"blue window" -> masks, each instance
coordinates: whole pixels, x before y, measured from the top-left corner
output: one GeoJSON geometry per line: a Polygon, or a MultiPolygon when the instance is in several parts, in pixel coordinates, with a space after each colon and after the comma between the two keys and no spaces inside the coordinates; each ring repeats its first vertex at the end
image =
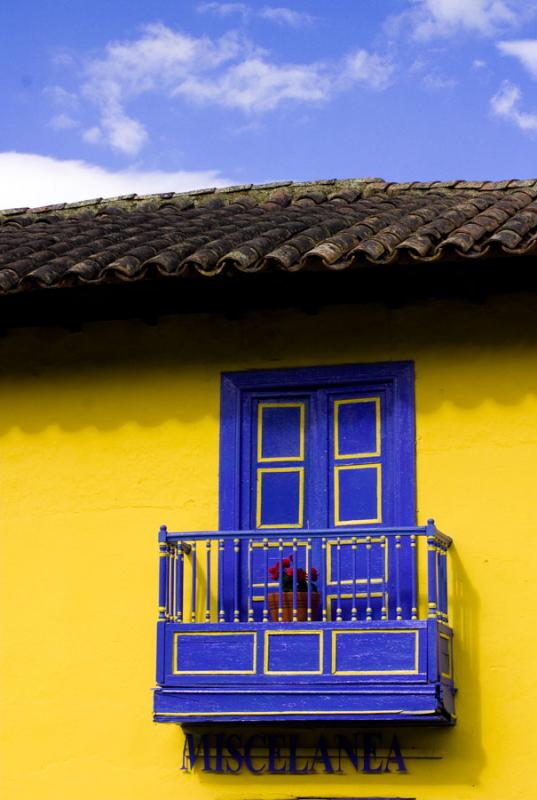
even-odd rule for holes
{"type": "Polygon", "coordinates": [[[412,362],[391,363],[228,373],[222,376],[220,483],[220,526],[221,530],[256,529],[342,529],[346,527],[415,525],[414,379],[412,362]]]}

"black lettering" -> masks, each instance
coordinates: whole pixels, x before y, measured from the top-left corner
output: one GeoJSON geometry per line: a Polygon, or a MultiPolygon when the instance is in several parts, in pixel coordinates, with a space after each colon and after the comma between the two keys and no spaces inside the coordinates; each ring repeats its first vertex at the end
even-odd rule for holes
{"type": "Polygon", "coordinates": [[[281,759],[280,750],[280,746],[286,742],[282,736],[272,735],[267,736],[268,746],[268,762],[269,760],[268,771],[271,773],[276,774],[285,772],[287,767],[286,761],[283,762],[283,766],[278,769],[276,766],[276,761],[281,759]]]}
{"type": "Polygon", "coordinates": [[[224,740],[224,736],[221,734],[217,734],[216,739],[216,744],[215,767],[215,772],[223,773],[223,758],[224,740]]]}
{"type": "Polygon", "coordinates": [[[207,733],[199,737],[197,747],[194,734],[186,733],[184,743],[182,765],[181,770],[193,769],[200,754],[200,750],[203,749],[204,766],[202,771],[212,771],[210,763],[210,750],[207,733]]]}
{"type": "Polygon", "coordinates": [[[251,750],[254,746],[254,743],[257,738],[261,743],[261,747],[265,747],[265,737],[263,736],[254,734],[245,742],[244,755],[244,759],[247,769],[254,774],[261,774],[266,768],[266,764],[262,764],[259,768],[255,768],[252,762],[251,750]]]}
{"type": "Polygon", "coordinates": [[[384,771],[386,772],[390,772],[390,762],[395,761],[397,764],[397,772],[406,772],[407,770],[401,751],[397,737],[394,734],[390,747],[384,771]]]}
{"type": "Polygon", "coordinates": [[[342,758],[342,751],[344,751],[346,755],[351,762],[355,770],[359,770],[359,761],[356,739],[356,735],[354,739],[354,746],[345,736],[339,735],[337,736],[338,758],[338,773],[343,771],[341,764],[342,758]]]}
{"type": "Polygon", "coordinates": [[[235,769],[231,767],[228,759],[226,759],[226,772],[233,773],[237,773],[241,770],[243,762],[243,757],[240,752],[242,745],[239,735],[232,734],[226,740],[226,747],[231,759],[235,760],[237,765],[235,769]],[[236,740],[237,744],[235,747],[232,740],[236,740]]]}
{"type": "Polygon", "coordinates": [[[376,735],[366,735],[364,738],[364,755],[363,760],[364,762],[363,773],[378,773],[382,771],[382,762],[377,758],[376,751],[376,744],[374,740],[380,738],[376,735]],[[372,759],[377,759],[378,762],[376,766],[372,766],[372,759]]]}
{"type": "Polygon", "coordinates": [[[301,774],[306,773],[310,770],[308,761],[306,760],[305,766],[301,769],[297,769],[297,752],[299,744],[299,738],[295,735],[291,735],[289,741],[289,773],[301,774]]]}
{"type": "Polygon", "coordinates": [[[331,763],[325,738],[321,736],[318,741],[315,753],[311,765],[310,772],[316,772],[315,765],[318,761],[323,763],[325,773],[333,773],[334,771],[331,763]]]}

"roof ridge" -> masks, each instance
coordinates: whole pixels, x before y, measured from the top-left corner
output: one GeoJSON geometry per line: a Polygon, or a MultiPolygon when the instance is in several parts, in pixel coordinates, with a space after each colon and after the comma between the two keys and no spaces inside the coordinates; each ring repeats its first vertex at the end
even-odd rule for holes
{"type": "Polygon", "coordinates": [[[364,184],[379,183],[386,183],[383,179],[375,177],[361,177],[362,178],[332,179],[321,179],[313,181],[276,181],[258,184],[251,183],[216,187],[208,187],[180,192],[161,192],[146,194],[140,194],[134,193],[109,197],[100,197],[70,202],[43,205],[34,207],[29,206],[0,209],[0,217],[14,216],[26,213],[44,213],[113,204],[133,202],[138,203],[181,198],[236,194],[242,195],[248,192],[267,192],[277,189],[283,189],[288,188],[296,191],[313,187],[333,187],[358,188],[364,184]]]}
{"type": "Polygon", "coordinates": [[[276,181],[258,184],[250,183],[217,187],[209,187],[178,192],[162,192],[146,194],[135,193],[45,205],[34,207],[30,206],[0,209],[0,219],[28,214],[45,214],[53,212],[83,209],[91,210],[112,205],[135,207],[144,203],[152,203],[174,199],[199,198],[221,196],[243,196],[247,194],[259,194],[258,200],[264,199],[264,195],[279,189],[288,189],[294,193],[313,188],[324,188],[334,190],[367,188],[367,194],[385,191],[392,195],[408,191],[448,191],[452,190],[485,191],[501,191],[528,188],[537,188],[537,178],[495,181],[441,180],[425,182],[419,181],[399,182],[386,180],[376,177],[359,177],[357,178],[343,178],[321,179],[313,181],[276,181]]]}

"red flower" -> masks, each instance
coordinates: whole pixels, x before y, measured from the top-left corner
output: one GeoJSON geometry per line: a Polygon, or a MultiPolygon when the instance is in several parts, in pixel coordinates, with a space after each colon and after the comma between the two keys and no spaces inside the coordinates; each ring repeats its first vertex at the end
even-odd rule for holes
{"type": "Polygon", "coordinates": [[[295,587],[300,592],[307,591],[308,583],[311,583],[312,590],[317,592],[317,588],[312,583],[318,579],[318,571],[313,567],[311,567],[309,575],[304,569],[292,566],[293,558],[293,554],[287,556],[269,567],[268,572],[270,579],[274,582],[278,582],[284,592],[288,592],[293,591],[295,587]]]}

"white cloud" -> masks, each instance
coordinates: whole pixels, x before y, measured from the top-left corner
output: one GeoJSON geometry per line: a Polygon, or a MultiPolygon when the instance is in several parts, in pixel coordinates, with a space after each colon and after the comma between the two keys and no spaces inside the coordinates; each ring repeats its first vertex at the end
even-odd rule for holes
{"type": "Polygon", "coordinates": [[[83,131],[82,138],[86,143],[94,145],[103,143],[103,133],[100,127],[95,126],[83,131]]]}
{"type": "Polygon", "coordinates": [[[493,114],[509,121],[525,132],[530,132],[537,131],[537,113],[529,113],[521,110],[520,106],[522,98],[522,94],[519,87],[513,84],[508,81],[504,81],[499,90],[491,99],[491,107],[493,114]]]}
{"type": "Polygon", "coordinates": [[[76,62],[74,55],[68,51],[63,51],[59,50],[53,55],[51,59],[51,63],[55,66],[64,68],[65,67],[72,67],[76,62]]]}
{"type": "Polygon", "coordinates": [[[374,90],[382,90],[388,86],[393,72],[393,66],[389,60],[363,50],[359,50],[335,64],[314,63],[278,65],[261,58],[251,58],[229,67],[220,77],[208,76],[201,77],[193,76],[182,82],[175,90],[174,94],[180,94],[197,103],[215,103],[228,108],[236,108],[246,113],[271,111],[285,101],[294,101],[306,103],[327,101],[338,92],[347,90],[357,83],[374,90]]]}
{"type": "Polygon", "coordinates": [[[344,82],[357,83],[362,83],[374,89],[381,90],[387,87],[391,82],[394,70],[393,65],[389,59],[380,56],[376,54],[371,54],[362,48],[344,58],[344,67],[341,77],[344,82]]]}
{"type": "Polygon", "coordinates": [[[136,169],[113,171],[79,160],[61,160],[40,155],[14,152],[2,152],[0,156],[0,208],[35,206],[133,193],[141,194],[173,191],[178,192],[211,186],[219,186],[231,184],[216,170],[167,172],[136,169]]]}
{"type": "Polygon", "coordinates": [[[472,67],[477,70],[482,69],[486,67],[486,63],[484,60],[480,59],[475,59],[472,63],[472,67]]]}
{"type": "Polygon", "coordinates": [[[216,2],[202,2],[197,7],[197,11],[201,13],[212,13],[223,17],[238,14],[245,16],[249,13],[248,7],[243,3],[238,3],[232,2],[228,3],[216,2]]]}
{"type": "Polygon", "coordinates": [[[202,2],[197,7],[197,11],[201,13],[210,13],[220,17],[226,17],[234,15],[240,15],[244,20],[258,17],[279,24],[287,25],[291,27],[298,28],[311,24],[315,21],[315,17],[307,13],[298,11],[285,7],[266,6],[260,9],[256,9],[241,2],[202,2]]]}
{"type": "Polygon", "coordinates": [[[148,139],[148,133],[142,123],[129,116],[125,110],[125,105],[129,100],[147,92],[159,92],[169,96],[177,83],[186,78],[194,71],[203,72],[213,70],[229,60],[237,57],[248,49],[233,32],[214,41],[206,37],[195,38],[173,30],[161,24],[144,26],[142,35],[134,41],[112,42],[107,46],[104,58],[94,60],[87,65],[82,94],[99,108],[100,114],[99,125],[91,127],[84,135],[85,141],[92,143],[103,143],[128,156],[134,156],[139,152],[148,139]]]}
{"type": "Polygon", "coordinates": [[[457,81],[453,79],[445,77],[438,73],[433,72],[425,75],[422,80],[422,84],[425,89],[432,91],[441,91],[451,89],[457,85],[457,81]]]}
{"type": "Polygon", "coordinates": [[[415,39],[424,40],[453,36],[465,32],[475,33],[486,36],[491,36],[508,27],[515,26],[536,12],[534,0],[481,0],[411,0],[412,7],[408,10],[388,18],[386,25],[388,31],[394,36],[404,28],[408,28],[415,39]]]}
{"type": "Polygon", "coordinates": [[[291,100],[303,102],[318,102],[324,100],[330,90],[328,77],[324,74],[322,68],[315,64],[305,65],[276,65],[259,58],[252,58],[230,67],[217,79],[192,76],[178,86],[174,93],[183,95],[196,102],[201,103],[213,102],[228,108],[237,108],[245,112],[264,112],[274,110],[282,101],[291,100]]]}
{"type": "Polygon", "coordinates": [[[292,27],[298,28],[310,25],[316,20],[312,15],[294,10],[284,7],[274,7],[268,6],[261,10],[259,16],[264,19],[274,22],[292,27]]]}
{"type": "MultiPolygon", "coordinates": [[[[105,145],[127,156],[136,156],[148,140],[149,134],[143,123],[128,113],[129,103],[144,93],[154,93],[169,100],[181,97],[197,104],[213,104],[251,114],[271,111],[286,102],[315,103],[328,100],[338,92],[360,85],[376,90],[384,89],[390,82],[393,70],[390,60],[362,49],[350,53],[336,61],[295,64],[279,63],[267,52],[234,31],[213,39],[207,36],[193,37],[160,24],[144,26],[138,39],[108,43],[103,57],[91,61],[86,66],[80,96],[97,109],[98,120],[92,119],[81,133],[83,140],[92,145],[105,145]]],[[[55,87],[53,96],[60,96],[55,87]]]]}
{"type": "Polygon", "coordinates": [[[78,108],[79,102],[77,95],[75,93],[65,90],[62,86],[56,85],[46,86],[43,91],[44,95],[48,97],[55,106],[64,110],[74,110],[78,108]]]}
{"type": "Polygon", "coordinates": [[[498,24],[512,23],[516,19],[514,10],[503,0],[440,0],[421,0],[425,16],[422,22],[421,35],[427,37],[436,34],[442,35],[453,32],[460,28],[485,34],[492,34],[498,24]]]}
{"type": "Polygon", "coordinates": [[[533,78],[537,79],[537,39],[530,40],[516,40],[499,42],[497,46],[502,54],[516,57],[533,78]]]}
{"type": "Polygon", "coordinates": [[[65,130],[77,128],[78,124],[76,120],[70,115],[64,112],[58,114],[53,116],[48,123],[49,127],[55,130],[65,130]]]}
{"type": "Polygon", "coordinates": [[[128,155],[134,156],[138,154],[142,147],[148,139],[148,135],[143,125],[136,120],[131,118],[124,113],[119,104],[107,104],[101,116],[101,126],[95,126],[86,131],[83,136],[84,140],[88,143],[95,144],[106,142],[114,149],[128,155]]]}

